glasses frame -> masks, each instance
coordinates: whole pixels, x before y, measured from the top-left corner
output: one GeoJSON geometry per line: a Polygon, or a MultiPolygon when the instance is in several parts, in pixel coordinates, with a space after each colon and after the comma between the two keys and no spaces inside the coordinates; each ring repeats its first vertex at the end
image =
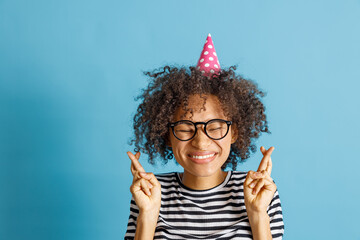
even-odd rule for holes
{"type": "Polygon", "coordinates": [[[207,137],[214,140],[220,140],[226,137],[229,131],[230,127],[231,124],[232,126],[232,121],[229,121],[221,119],[212,119],[206,122],[193,122],[189,120],[181,120],[173,123],[169,123],[169,127],[171,127],[174,137],[181,141],[188,141],[192,139],[196,136],[197,130],[198,129],[197,126],[200,125],[204,125],[204,131],[207,137]],[[224,136],[220,138],[213,138],[208,135],[206,128],[209,123],[213,122],[214,121],[222,121],[226,123],[227,125],[227,130],[224,136]],[[194,125],[195,129],[194,133],[192,137],[186,140],[183,140],[177,137],[175,133],[175,126],[179,124],[184,122],[187,123],[192,123],[190,124],[194,125]]]}

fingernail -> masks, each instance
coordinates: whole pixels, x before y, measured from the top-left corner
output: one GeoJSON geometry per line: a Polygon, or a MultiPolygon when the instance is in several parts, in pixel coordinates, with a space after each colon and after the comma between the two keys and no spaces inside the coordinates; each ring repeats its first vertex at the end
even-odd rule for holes
{"type": "Polygon", "coordinates": [[[253,188],[255,185],[255,183],[254,182],[250,184],[249,187],[253,188]]]}
{"type": "Polygon", "coordinates": [[[258,177],[262,176],[263,175],[259,172],[255,172],[255,174],[254,175],[258,177]]]}
{"type": "Polygon", "coordinates": [[[149,182],[147,183],[150,188],[152,188],[154,186],[149,182]]]}
{"type": "Polygon", "coordinates": [[[253,195],[257,194],[256,193],[255,188],[252,192],[253,195]]]}
{"type": "Polygon", "coordinates": [[[139,172],[140,175],[145,176],[147,175],[146,172],[139,172]]]}

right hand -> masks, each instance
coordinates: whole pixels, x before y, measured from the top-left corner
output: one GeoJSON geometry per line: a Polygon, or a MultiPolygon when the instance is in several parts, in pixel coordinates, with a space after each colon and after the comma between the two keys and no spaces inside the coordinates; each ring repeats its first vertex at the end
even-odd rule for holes
{"type": "Polygon", "coordinates": [[[157,179],[153,173],[146,173],[144,169],[138,160],[140,157],[140,151],[135,154],[128,152],[127,153],[132,162],[131,165],[131,170],[133,177],[133,181],[130,187],[130,191],[138,207],[139,207],[140,213],[144,214],[152,214],[157,218],[160,210],[161,202],[161,186],[157,179]]]}

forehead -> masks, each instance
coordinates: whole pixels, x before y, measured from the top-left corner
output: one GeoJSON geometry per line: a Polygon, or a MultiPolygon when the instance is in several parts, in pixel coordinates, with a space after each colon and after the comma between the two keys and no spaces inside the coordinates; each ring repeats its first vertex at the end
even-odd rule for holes
{"type": "Polygon", "coordinates": [[[222,119],[226,119],[225,115],[220,102],[216,96],[212,95],[201,95],[198,94],[189,96],[188,100],[188,104],[185,111],[183,108],[184,104],[179,108],[175,112],[174,117],[174,121],[182,120],[186,119],[196,121],[206,121],[212,119],[218,118],[222,119]]]}

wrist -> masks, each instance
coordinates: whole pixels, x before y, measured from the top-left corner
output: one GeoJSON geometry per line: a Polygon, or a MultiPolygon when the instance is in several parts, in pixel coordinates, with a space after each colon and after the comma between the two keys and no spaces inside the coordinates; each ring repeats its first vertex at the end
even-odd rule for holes
{"type": "Polygon", "coordinates": [[[261,223],[268,222],[270,221],[269,214],[268,216],[267,212],[248,212],[248,215],[249,221],[251,225],[253,224],[257,224],[261,223]]]}
{"type": "Polygon", "coordinates": [[[138,216],[138,218],[140,218],[146,220],[157,220],[159,215],[158,213],[152,213],[146,212],[148,213],[142,212],[140,212],[138,216]]]}
{"type": "Polygon", "coordinates": [[[142,221],[149,222],[153,222],[157,223],[158,218],[159,214],[159,211],[140,211],[138,216],[137,219],[142,221]]]}
{"type": "Polygon", "coordinates": [[[153,239],[157,225],[158,215],[156,217],[152,214],[140,213],[142,212],[140,212],[137,218],[137,222],[136,231],[134,239],[137,240],[149,240],[153,239]]]}

